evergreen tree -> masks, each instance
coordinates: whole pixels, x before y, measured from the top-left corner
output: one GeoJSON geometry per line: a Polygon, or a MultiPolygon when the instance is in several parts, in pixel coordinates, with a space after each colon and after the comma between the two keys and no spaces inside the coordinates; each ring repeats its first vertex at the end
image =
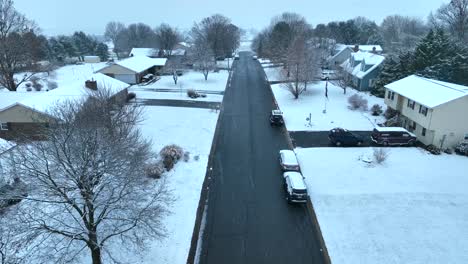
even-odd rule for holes
{"type": "Polygon", "coordinates": [[[454,42],[445,34],[443,30],[438,29],[437,31],[430,31],[420,42],[413,52],[409,51],[400,54],[397,59],[387,59],[373,89],[372,93],[377,96],[384,96],[384,86],[390,83],[406,77],[410,75],[415,74],[438,80],[464,85],[468,85],[468,50],[454,42]]]}
{"type": "Polygon", "coordinates": [[[101,61],[107,61],[109,57],[108,51],[108,47],[107,45],[103,43],[99,43],[96,47],[95,54],[100,57],[101,61]]]}

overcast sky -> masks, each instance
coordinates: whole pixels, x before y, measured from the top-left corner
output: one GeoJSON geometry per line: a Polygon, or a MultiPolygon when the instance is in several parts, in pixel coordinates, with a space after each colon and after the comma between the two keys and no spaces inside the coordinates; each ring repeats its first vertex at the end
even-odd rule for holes
{"type": "Polygon", "coordinates": [[[194,21],[198,21],[215,13],[220,13],[232,19],[233,23],[245,29],[254,28],[260,29],[269,24],[270,18],[285,11],[301,13],[313,25],[339,20],[344,20],[358,16],[364,16],[379,23],[386,15],[397,14],[413,16],[425,19],[430,11],[436,10],[442,3],[450,2],[447,0],[163,0],[132,0],[128,1],[120,0],[14,0],[18,10],[37,22],[45,34],[49,35],[64,34],[70,34],[78,30],[91,34],[103,34],[106,23],[113,20],[120,21],[126,24],[137,22],[142,22],[154,26],[164,22],[178,27],[182,29],[189,29],[194,21]]]}

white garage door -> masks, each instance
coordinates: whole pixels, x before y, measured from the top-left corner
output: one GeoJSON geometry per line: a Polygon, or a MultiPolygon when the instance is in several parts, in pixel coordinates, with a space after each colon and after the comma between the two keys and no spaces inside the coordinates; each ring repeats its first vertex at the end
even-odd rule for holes
{"type": "Polygon", "coordinates": [[[126,83],[131,84],[136,84],[136,75],[132,74],[117,74],[116,73],[115,78],[126,83]]]}

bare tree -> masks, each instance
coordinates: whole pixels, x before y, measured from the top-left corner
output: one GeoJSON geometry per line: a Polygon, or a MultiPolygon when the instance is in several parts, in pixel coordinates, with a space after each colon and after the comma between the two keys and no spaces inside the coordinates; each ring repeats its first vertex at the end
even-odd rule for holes
{"type": "Polygon", "coordinates": [[[171,55],[172,51],[177,43],[182,39],[180,32],[175,28],[171,27],[170,25],[166,24],[163,23],[154,30],[156,35],[157,42],[160,49],[164,50],[165,54],[169,56],[171,55]]]}
{"type": "Polygon", "coordinates": [[[14,8],[12,0],[0,0],[0,84],[11,91],[16,91],[18,85],[24,82],[34,74],[36,57],[33,52],[39,48],[34,42],[38,38],[34,32],[35,27],[34,23],[21,14],[14,8]],[[26,72],[19,80],[15,79],[15,75],[21,71],[26,72]]]}
{"type": "Polygon", "coordinates": [[[240,46],[240,35],[241,33],[239,28],[231,23],[230,19],[218,14],[205,18],[199,23],[197,23],[192,27],[191,34],[192,39],[196,40],[197,39],[203,38],[210,48],[213,54],[214,58],[222,56],[231,56],[234,51],[240,46]]]}
{"type": "Polygon", "coordinates": [[[417,18],[398,15],[392,15],[386,17],[383,21],[380,28],[383,38],[387,50],[394,51],[403,49],[404,50],[409,50],[414,48],[417,44],[421,37],[427,33],[427,27],[421,19],[417,18]]]}
{"type": "Polygon", "coordinates": [[[114,44],[115,43],[120,32],[124,31],[126,28],[124,24],[120,22],[112,21],[111,20],[106,26],[104,35],[107,40],[111,40],[114,44]]]}
{"type": "Polygon", "coordinates": [[[292,87],[287,88],[295,96],[296,100],[302,92],[307,89],[308,83],[313,80],[313,78],[317,76],[319,67],[318,62],[317,53],[312,46],[308,44],[307,38],[300,36],[293,40],[289,48],[287,53],[286,68],[287,68],[285,77],[291,82],[292,87]]]}
{"type": "Polygon", "coordinates": [[[447,4],[443,4],[437,11],[436,16],[442,23],[448,27],[453,34],[459,41],[463,41],[467,40],[468,22],[468,0],[452,0],[447,4]]]}
{"type": "Polygon", "coordinates": [[[207,40],[200,36],[194,43],[192,47],[191,53],[194,64],[195,69],[201,72],[204,76],[205,80],[209,79],[208,78],[209,72],[215,69],[216,65],[214,58],[214,53],[211,49],[211,45],[207,40]]]}
{"type": "Polygon", "coordinates": [[[343,89],[344,94],[346,94],[347,88],[348,87],[352,85],[352,78],[350,74],[344,69],[340,67],[336,70],[335,74],[337,85],[343,89]]]}
{"type": "Polygon", "coordinates": [[[121,105],[110,99],[108,92],[100,87],[98,94],[86,101],[62,103],[49,114],[58,120],[42,131],[46,141],[32,142],[17,148],[11,161],[18,174],[29,185],[29,192],[17,206],[18,212],[17,216],[20,222],[27,224],[29,234],[36,238],[23,249],[28,250],[32,257],[55,263],[68,263],[81,258],[87,248],[92,264],[99,264],[105,262],[117,262],[114,256],[115,250],[134,250],[143,247],[147,240],[161,238],[164,234],[162,218],[166,213],[170,199],[162,181],[155,181],[145,178],[145,165],[152,155],[150,142],[144,139],[136,126],[140,119],[140,110],[135,106],[121,105]]]}
{"type": "Polygon", "coordinates": [[[121,31],[116,37],[115,45],[115,49],[120,52],[124,52],[126,53],[130,52],[132,48],[157,48],[157,40],[156,35],[149,25],[141,23],[133,24],[129,25],[126,29],[121,31]]]}

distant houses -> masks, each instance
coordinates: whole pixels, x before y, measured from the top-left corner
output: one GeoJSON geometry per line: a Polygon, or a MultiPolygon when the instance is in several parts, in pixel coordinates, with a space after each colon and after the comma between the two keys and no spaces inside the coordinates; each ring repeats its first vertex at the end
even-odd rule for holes
{"type": "Polygon", "coordinates": [[[329,69],[336,69],[347,60],[349,59],[350,55],[354,52],[359,52],[357,51],[366,52],[371,52],[375,54],[382,54],[383,50],[380,45],[352,45],[336,44],[335,50],[333,51],[333,55],[329,57],[326,64],[329,69]]]}
{"type": "Polygon", "coordinates": [[[385,102],[388,107],[399,112],[403,127],[414,133],[418,138],[419,141],[426,145],[434,145],[440,148],[452,148],[457,144],[464,140],[468,140],[468,87],[413,75],[407,77],[392,83],[385,86],[386,90],[385,95],[385,102]]]}
{"type": "Polygon", "coordinates": [[[166,58],[152,58],[145,56],[139,55],[122,60],[114,63],[97,71],[98,72],[126,83],[131,84],[137,84],[142,82],[143,77],[149,74],[156,74],[161,71],[166,64],[167,60],[166,58]]]}
{"type": "Polygon", "coordinates": [[[340,65],[343,70],[349,75],[352,83],[351,85],[355,88],[360,91],[369,91],[374,87],[375,81],[380,73],[381,69],[381,66],[385,59],[385,57],[377,54],[373,52],[364,52],[359,50],[359,51],[350,53],[349,57],[344,63],[340,65]]]}
{"type": "Polygon", "coordinates": [[[46,126],[56,119],[51,113],[52,109],[59,104],[64,102],[85,100],[94,94],[99,89],[105,89],[110,93],[111,99],[119,101],[123,103],[126,99],[129,85],[125,83],[102,74],[94,74],[85,82],[76,83],[49,91],[35,94],[30,93],[12,92],[2,92],[0,100],[0,138],[12,140],[24,137],[35,139],[40,139],[40,131],[46,126]]]}

